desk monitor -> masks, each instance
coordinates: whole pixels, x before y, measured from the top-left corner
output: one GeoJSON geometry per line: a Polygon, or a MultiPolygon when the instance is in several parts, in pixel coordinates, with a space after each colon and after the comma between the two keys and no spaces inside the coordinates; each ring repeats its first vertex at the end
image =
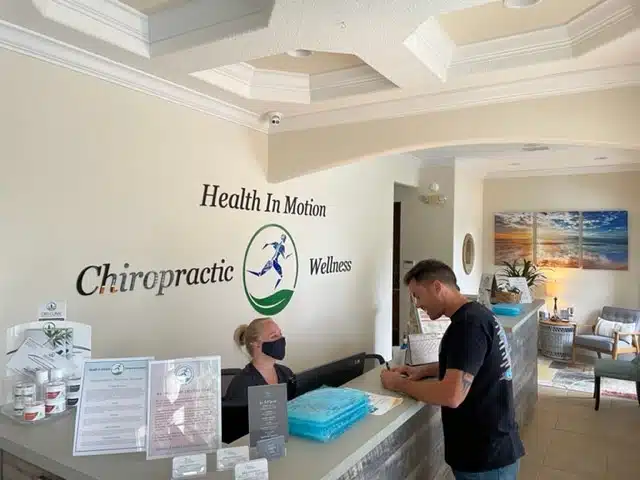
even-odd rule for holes
{"type": "Polygon", "coordinates": [[[296,397],[308,392],[324,386],[335,387],[339,387],[363,374],[366,354],[365,351],[339,360],[306,370],[295,375],[294,380],[296,397]]]}

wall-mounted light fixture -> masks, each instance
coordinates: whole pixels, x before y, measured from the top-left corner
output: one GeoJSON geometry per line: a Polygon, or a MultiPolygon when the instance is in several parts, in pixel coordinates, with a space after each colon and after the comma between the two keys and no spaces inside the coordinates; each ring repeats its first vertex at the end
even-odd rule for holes
{"type": "Polygon", "coordinates": [[[428,186],[428,191],[424,194],[419,194],[419,200],[423,203],[429,205],[437,205],[441,206],[445,204],[447,200],[447,197],[438,193],[440,188],[438,184],[434,182],[428,186]]]}

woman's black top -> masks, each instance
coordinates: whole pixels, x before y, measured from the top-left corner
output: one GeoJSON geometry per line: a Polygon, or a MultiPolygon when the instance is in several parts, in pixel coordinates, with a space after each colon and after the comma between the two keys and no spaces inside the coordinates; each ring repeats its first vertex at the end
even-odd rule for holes
{"type": "MultiPolygon", "coordinates": [[[[242,372],[233,378],[228,388],[224,397],[225,401],[231,401],[240,403],[248,401],[248,387],[267,385],[267,382],[261,374],[252,363],[248,363],[243,369],[242,372]]],[[[279,384],[286,383],[292,380],[294,376],[293,372],[288,367],[279,364],[275,364],[275,368],[277,375],[279,384]]]]}

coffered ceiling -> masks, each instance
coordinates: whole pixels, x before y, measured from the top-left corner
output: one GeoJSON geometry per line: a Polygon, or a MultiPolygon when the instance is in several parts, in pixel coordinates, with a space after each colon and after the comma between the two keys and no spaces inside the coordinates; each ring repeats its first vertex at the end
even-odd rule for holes
{"type": "Polygon", "coordinates": [[[504,8],[502,2],[498,1],[488,2],[472,8],[457,10],[439,15],[438,20],[451,40],[458,45],[467,45],[493,39],[508,37],[567,24],[598,4],[602,0],[571,0],[551,1],[547,0],[532,8],[504,8]]]}
{"type": "Polygon", "coordinates": [[[498,0],[127,0],[0,0],[0,46],[157,96],[270,133],[520,99],[640,84],[640,0],[542,0],[538,5],[523,9],[508,9],[498,0]],[[280,111],[283,120],[278,127],[269,125],[267,112],[280,111]]]}

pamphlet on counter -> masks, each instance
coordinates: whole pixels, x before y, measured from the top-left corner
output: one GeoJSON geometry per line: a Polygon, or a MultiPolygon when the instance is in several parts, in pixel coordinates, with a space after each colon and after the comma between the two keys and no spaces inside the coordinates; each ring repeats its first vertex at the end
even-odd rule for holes
{"type": "Polygon", "coordinates": [[[73,372],[75,368],[75,364],[71,361],[55,352],[50,348],[42,346],[30,337],[27,337],[19,348],[11,357],[7,365],[7,368],[21,375],[25,375],[34,379],[37,371],[48,371],[54,369],[58,369],[69,374],[73,372]]]}

